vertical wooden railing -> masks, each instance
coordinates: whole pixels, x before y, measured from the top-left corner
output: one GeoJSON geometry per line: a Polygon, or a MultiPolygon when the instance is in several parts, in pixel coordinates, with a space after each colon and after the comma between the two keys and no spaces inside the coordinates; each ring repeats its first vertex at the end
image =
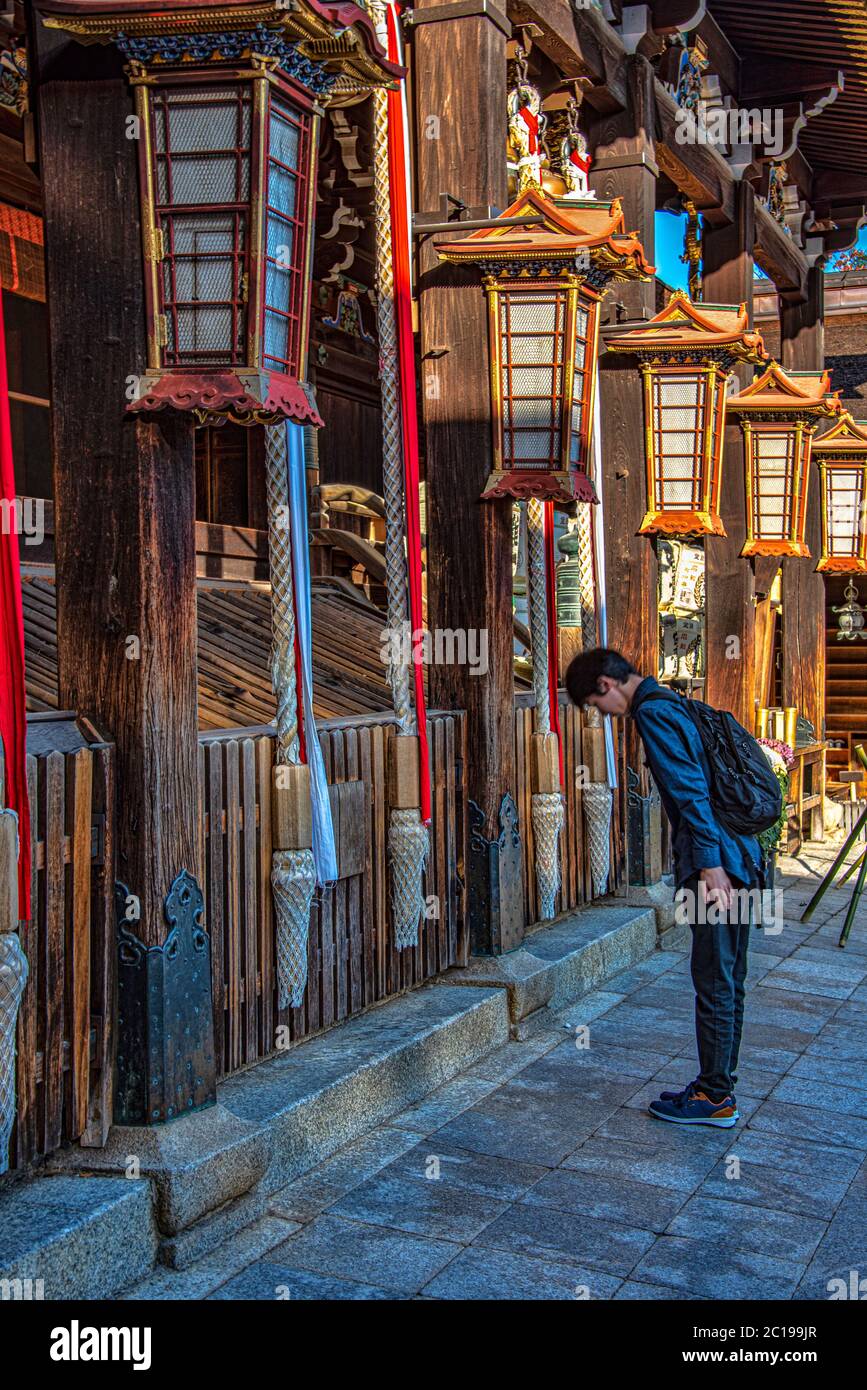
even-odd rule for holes
{"type": "MultiPolygon", "coordinates": [[[[580,710],[561,691],[560,700],[560,715],[564,754],[564,791],[566,803],[566,815],[560,843],[560,854],[562,886],[557,903],[557,912],[568,911],[592,900],[593,890],[578,771],[585,765],[582,754],[583,720],[580,710]]],[[[515,698],[516,793],[523,860],[526,921],[533,924],[539,920],[534,865],[535,857],[531,809],[530,736],[533,730],[533,695],[521,693],[515,698]]],[[[616,790],[613,801],[611,836],[611,874],[608,891],[613,892],[621,882],[620,841],[620,797],[616,790]]]]}
{"type": "Polygon", "coordinates": [[[20,927],[20,939],[30,970],[19,1013],[17,1040],[17,1119],[11,1142],[10,1166],[18,1169],[76,1139],[89,1146],[104,1145],[111,1120],[113,1073],[113,1030],[115,978],[113,882],[114,766],[112,745],[98,743],[69,752],[52,751],[27,757],[27,779],[32,831],[31,882],[31,918],[20,927]]]}
{"type": "Polygon", "coordinates": [[[277,1014],[271,891],[271,772],[274,738],[269,730],[230,731],[201,736],[199,751],[199,786],[202,809],[200,851],[206,922],[211,938],[218,1076],[228,1074],[307,1036],[322,1031],[467,959],[468,943],[463,906],[464,848],[463,715],[448,713],[430,718],[434,797],[430,860],[424,886],[431,905],[418,947],[397,953],[391,932],[387,856],[389,808],[387,788],[388,742],[395,735],[392,715],[329,720],[319,731],[337,838],[339,879],[316,895],[311,915],[308,989],[302,1007],[277,1014]]]}

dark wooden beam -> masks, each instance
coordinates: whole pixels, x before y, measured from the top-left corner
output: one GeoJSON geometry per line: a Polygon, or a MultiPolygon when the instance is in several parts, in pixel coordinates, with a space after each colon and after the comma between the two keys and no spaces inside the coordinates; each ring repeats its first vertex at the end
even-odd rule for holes
{"type": "Polygon", "coordinates": [[[669,93],[657,81],[655,85],[658,128],[656,144],[656,156],[659,167],[714,225],[731,222],[734,215],[734,190],[736,181],[724,158],[711,144],[686,144],[677,139],[682,128],[678,121],[678,107],[669,93]]]}
{"type": "MultiPolygon", "coordinates": [[[[428,619],[431,629],[473,629],[488,634],[488,673],[475,676],[467,665],[433,665],[430,670],[430,701],[443,708],[462,708],[467,714],[466,789],[482,820],[468,847],[467,875],[473,951],[493,954],[520,944],[524,929],[522,884],[493,847],[501,832],[500,813],[505,796],[515,797],[514,704],[512,603],[512,509],[510,501],[479,501],[492,466],[486,301],[477,272],[439,264],[431,236],[421,241],[419,286],[422,394],[425,431],[427,502],[428,619]]],[[[459,197],[471,208],[507,204],[504,145],[506,102],[506,37],[489,19],[477,16],[419,25],[414,34],[414,97],[418,130],[432,114],[441,118],[441,139],[417,141],[418,203],[421,212],[436,211],[443,191],[459,197]]],[[[433,0],[421,0],[421,14],[433,0]]]]}
{"type": "Polygon", "coordinates": [[[740,103],[743,107],[779,106],[791,101],[799,101],[808,95],[828,92],[835,86],[840,86],[841,73],[839,68],[826,65],[771,59],[768,55],[746,52],[741,62],[741,80],[740,103]]]}
{"type": "MultiPolygon", "coordinates": [[[[600,361],[601,465],[605,543],[608,642],[644,672],[655,676],[658,668],[657,561],[653,540],[637,534],[647,508],[643,400],[640,374],[631,358],[605,352],[600,361]]],[[[656,189],[654,130],[657,86],[648,60],[637,54],[624,62],[627,108],[617,115],[601,116],[590,124],[590,138],[595,147],[595,162],[590,175],[591,185],[599,197],[621,196],[627,226],[639,234],[650,262],[654,257],[656,189]]],[[[655,314],[655,282],[617,286],[605,302],[635,320],[645,321],[655,314]]],[[[627,877],[631,883],[642,883],[653,857],[636,821],[627,839],[627,877]]],[[[646,797],[650,790],[633,722],[626,720],[623,732],[626,765],[639,776],[638,792],[646,797]]],[[[650,843],[659,833],[658,808],[654,810],[650,843]]]]}
{"type": "MultiPolygon", "coordinates": [[[[798,706],[799,713],[810,721],[818,737],[822,737],[825,713],[825,586],[823,576],[815,571],[821,551],[821,501],[818,467],[813,463],[810,472],[807,505],[806,540],[811,553],[808,559],[786,559],[783,564],[782,593],[782,681],[784,706],[798,706]]],[[[806,303],[795,305],[780,300],[781,353],[783,366],[791,370],[821,370],[824,366],[824,271],[814,268],[809,271],[806,303]]]]}
{"type": "MultiPolygon", "coordinates": [[[[707,701],[713,705],[730,710],[749,730],[754,726],[755,615],[753,574],[750,561],[739,557],[746,537],[744,451],[741,428],[735,423],[726,426],[722,473],[720,512],[727,534],[726,538],[708,537],[705,543],[707,586],[707,701]]],[[[741,183],[735,186],[735,221],[728,227],[708,229],[705,234],[703,288],[705,302],[735,304],[746,301],[751,311],[752,301],[755,197],[749,184],[741,183]]],[[[742,386],[752,378],[752,368],[738,369],[742,386]]]]}
{"type": "Polygon", "coordinates": [[[779,292],[795,302],[805,300],[808,266],[804,254],[762,203],[756,200],[755,211],[756,240],[754,250],[754,258],[764,272],[775,284],[779,292]]]}
{"type": "MultiPolygon", "coordinates": [[[[214,1096],[213,1022],[207,952],[197,973],[191,944],[171,958],[161,952],[169,930],[163,906],[180,871],[199,877],[198,834],[195,514],[192,419],[166,415],[134,421],[125,411],[128,379],[145,369],[144,314],[136,142],[127,138],[127,120],[134,106],[124,77],[65,80],[62,55],[37,90],[45,221],[52,392],[52,446],[55,494],[59,704],[96,721],[117,744],[116,877],[126,886],[125,927],[148,951],[134,962],[119,956],[120,1009],[117,1119],[144,1123],[208,1103],[214,1096]],[[165,1000],[165,1013],[153,1004],[153,993],[165,1000]]],[[[77,78],[86,73],[89,51],[70,49],[77,78]]]]}
{"type": "Polygon", "coordinates": [[[609,22],[595,9],[574,10],[568,0],[509,0],[508,15],[516,27],[535,24],[543,31],[533,42],[558,66],[565,77],[581,77],[589,79],[584,101],[600,113],[622,109],[626,103],[626,93],[623,78],[623,62],[626,55],[621,40],[609,22]]]}

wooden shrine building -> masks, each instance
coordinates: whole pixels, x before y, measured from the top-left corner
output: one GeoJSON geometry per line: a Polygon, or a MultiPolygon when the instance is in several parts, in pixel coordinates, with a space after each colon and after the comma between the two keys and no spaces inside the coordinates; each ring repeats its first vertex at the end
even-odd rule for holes
{"type": "Polygon", "coordinates": [[[572,654],[586,646],[618,647],[637,667],[758,727],[797,737],[801,781],[791,834],[821,836],[825,792],[852,763],[867,656],[825,622],[867,585],[863,506],[867,491],[867,410],[824,375],[824,268],[867,221],[867,15],[837,0],[590,0],[417,0],[411,4],[244,0],[37,0],[7,9],[0,61],[0,262],[26,646],[31,911],[19,929],[30,972],[18,1017],[18,1101],[9,1162],[18,1171],[70,1140],[103,1145],[113,1118],[145,1125],[212,1102],[218,1080],[481,955],[514,950],[541,921],[655,886],[668,869],[659,805],[630,728],[604,727],[570,705],[559,681],[572,654]],[[657,217],[684,213],[690,292],[672,295],[655,274],[657,217]],[[770,360],[752,311],[758,271],[778,296],[779,348],[770,360]],[[288,903],[302,870],[309,876],[287,984],[288,903]],[[389,644],[398,632],[425,649],[400,667],[389,644]]]}

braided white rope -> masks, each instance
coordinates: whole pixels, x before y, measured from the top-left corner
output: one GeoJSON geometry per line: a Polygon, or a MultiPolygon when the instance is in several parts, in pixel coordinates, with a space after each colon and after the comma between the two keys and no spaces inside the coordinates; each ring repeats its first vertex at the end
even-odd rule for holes
{"type": "Polygon", "coordinates": [[[578,556],[581,611],[582,649],[587,651],[598,644],[597,630],[596,597],[594,580],[592,518],[590,504],[578,504],[576,532],[579,540],[578,556]]]}
{"type": "MultiPolygon", "coordinates": [[[[406,560],[400,390],[392,247],[388,95],[383,89],[373,91],[373,143],[377,310],[383,431],[383,494],[385,513],[385,556],[388,629],[393,636],[409,636],[407,564],[406,560]]],[[[429,836],[417,809],[396,809],[391,812],[388,845],[392,874],[392,912],[397,950],[416,945],[424,911],[423,874],[429,848],[429,836]]],[[[390,661],[387,670],[400,735],[414,735],[418,730],[411,694],[410,667],[402,655],[413,647],[411,641],[391,641],[388,650],[402,654],[390,661]]],[[[367,0],[367,6],[383,48],[387,48],[386,6],[376,0],[367,0]]]]}
{"type": "Polygon", "coordinates": [[[28,976],[28,964],[16,932],[1,932],[0,937],[0,1174],[7,1171],[9,1159],[9,1144],[16,1113],[16,1034],[18,1011],[28,976]]]}
{"type": "Polygon", "coordinates": [[[549,690],[549,669],[547,595],[545,567],[544,520],[543,503],[536,498],[527,501],[527,558],[529,614],[532,648],[531,652],[536,715],[535,728],[537,733],[546,734],[551,732],[549,690]]]}
{"type": "MultiPolygon", "coordinates": [[[[272,683],[276,700],[276,761],[278,765],[297,765],[300,761],[300,744],[298,734],[298,701],[295,659],[295,603],[291,548],[287,441],[285,423],[265,428],[269,545],[272,617],[272,683]]],[[[276,957],[279,1008],[298,1007],[303,1002],[308,970],[308,940],[310,911],[316,880],[315,864],[312,849],[279,848],[273,852],[271,877],[276,923],[276,957]]]]}
{"type": "MultiPolygon", "coordinates": [[[[387,617],[390,633],[402,636],[408,622],[404,503],[399,366],[394,291],[389,160],[388,92],[378,88],[373,93],[374,138],[373,143],[376,262],[377,323],[379,343],[383,438],[383,495],[385,514],[385,546],[387,617]]],[[[400,731],[406,734],[416,733],[416,724],[411,694],[409,665],[403,660],[392,660],[388,667],[388,677],[392,690],[394,707],[400,731]]],[[[383,46],[387,45],[386,14],[385,5],[369,0],[368,8],[383,46]]],[[[389,649],[404,652],[406,643],[392,642],[389,649]]]]}
{"type": "Polygon", "coordinates": [[[291,549],[288,462],[285,423],[265,427],[266,484],[268,512],[269,558],[271,583],[272,643],[271,665],[272,685],[277,703],[276,722],[278,763],[298,764],[300,757],[295,657],[295,612],[291,549]]]}
{"type": "Polygon", "coordinates": [[[559,839],[564,823],[565,813],[562,794],[557,793],[534,793],[531,804],[535,850],[535,864],[538,899],[539,920],[549,920],[555,916],[557,894],[560,888],[559,839]]]}

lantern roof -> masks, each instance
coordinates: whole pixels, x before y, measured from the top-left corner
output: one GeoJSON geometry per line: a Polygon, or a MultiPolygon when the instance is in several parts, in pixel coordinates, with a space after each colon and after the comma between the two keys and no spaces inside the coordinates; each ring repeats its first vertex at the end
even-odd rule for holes
{"type": "Polygon", "coordinates": [[[867,451],[867,421],[856,421],[849,411],[841,410],[837,419],[831,428],[813,442],[813,455],[820,454],[824,451],[835,454],[848,452],[864,455],[867,451]]]}
{"type": "Polygon", "coordinates": [[[759,332],[750,329],[746,304],[730,305],[694,304],[682,290],[674,291],[666,307],[648,321],[607,339],[608,348],[615,351],[649,353],[659,350],[664,353],[681,350],[724,349],[737,360],[755,361],[764,356],[763,341],[759,332]]]}
{"type": "MultiPolygon", "coordinates": [[[[339,85],[362,87],[394,85],[406,70],[388,60],[377,38],[373,22],[361,5],[345,0],[292,0],[291,6],[274,0],[128,0],[37,0],[36,6],[47,27],[65,30],[83,44],[139,43],[171,41],[172,57],[162,61],[189,61],[190,55],[202,59],[201,43],[195,54],[176,56],[179,45],[207,34],[224,41],[229,36],[246,32],[261,42],[262,38],[297,44],[300,56],[320,63],[340,80],[339,85]]],[[[225,56],[215,44],[214,56],[225,56]]],[[[152,60],[160,61],[159,51],[152,60]]]]}
{"type": "Polygon", "coordinates": [[[726,409],[736,414],[765,413],[780,413],[788,415],[817,415],[832,416],[840,411],[839,395],[830,393],[830,372],[804,371],[787,372],[776,361],[771,360],[763,372],[741,391],[726,398],[726,409]]]}
{"type": "Polygon", "coordinates": [[[627,233],[620,200],[605,201],[550,198],[539,188],[528,188],[508,207],[491,226],[479,229],[459,241],[439,243],[435,249],[442,259],[457,264],[466,263],[518,268],[523,265],[552,270],[574,260],[576,270],[580,269],[580,257],[588,255],[591,268],[606,272],[608,278],[644,280],[653,275],[656,268],[647,261],[643,246],[636,233],[627,233]],[[525,215],[542,219],[524,226],[514,226],[514,219],[525,215]]]}

